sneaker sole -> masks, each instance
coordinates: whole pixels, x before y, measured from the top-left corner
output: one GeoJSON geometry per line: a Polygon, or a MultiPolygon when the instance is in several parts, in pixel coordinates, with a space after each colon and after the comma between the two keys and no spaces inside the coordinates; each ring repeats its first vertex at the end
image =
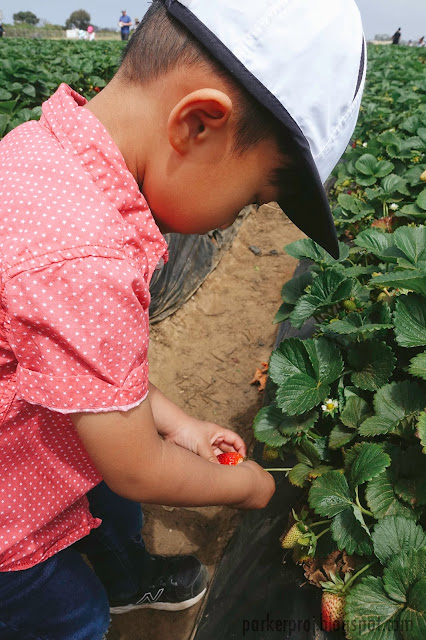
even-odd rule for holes
{"type": "Polygon", "coordinates": [[[147,608],[159,610],[174,611],[180,611],[191,607],[201,600],[205,593],[206,593],[207,587],[195,597],[185,601],[173,603],[162,602],[134,604],[110,607],[110,612],[113,614],[120,614],[139,609],[145,609],[147,608]]]}

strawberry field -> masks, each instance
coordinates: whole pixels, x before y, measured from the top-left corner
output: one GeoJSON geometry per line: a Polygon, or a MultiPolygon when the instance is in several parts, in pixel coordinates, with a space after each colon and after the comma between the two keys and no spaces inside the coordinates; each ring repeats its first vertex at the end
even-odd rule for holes
{"type": "MultiPolygon", "coordinates": [[[[301,332],[310,327],[310,338],[292,337],[284,339],[270,356],[268,394],[273,401],[259,411],[254,423],[255,438],[264,446],[263,457],[297,494],[288,524],[280,539],[268,540],[288,562],[296,563],[302,579],[323,590],[323,630],[340,633],[350,640],[425,640],[426,632],[426,250],[426,51],[412,47],[369,47],[369,68],[366,88],[355,137],[329,183],[330,198],[340,242],[340,257],[336,261],[309,239],[301,239],[287,246],[287,253],[299,260],[302,269],[282,287],[282,304],[274,320],[301,332]]],[[[64,81],[89,99],[114,75],[122,47],[122,42],[68,42],[3,39],[0,50],[0,138],[20,123],[40,117],[42,103],[64,81]]],[[[227,593],[226,599],[236,611],[237,603],[227,593]]]]}
{"type": "Polygon", "coordinates": [[[41,114],[41,104],[54,92],[61,82],[65,82],[87,98],[93,97],[111,78],[116,69],[122,47],[122,42],[69,42],[44,40],[2,39],[0,52],[0,138],[16,126],[31,119],[38,119],[41,114]]]}
{"type": "Polygon", "coordinates": [[[282,304],[274,320],[289,323],[298,330],[312,324],[311,338],[285,338],[269,358],[271,404],[262,408],[254,421],[255,437],[265,445],[263,457],[276,462],[273,466],[287,474],[289,483],[301,489],[301,497],[281,538],[282,549],[298,563],[307,580],[323,589],[322,622],[324,631],[343,630],[349,640],[421,640],[426,638],[426,408],[426,52],[417,49],[389,47],[370,47],[367,85],[353,142],[335,171],[329,196],[340,241],[340,259],[334,260],[310,239],[301,239],[285,247],[289,254],[302,261],[309,260],[310,267],[283,285],[282,304]]]}

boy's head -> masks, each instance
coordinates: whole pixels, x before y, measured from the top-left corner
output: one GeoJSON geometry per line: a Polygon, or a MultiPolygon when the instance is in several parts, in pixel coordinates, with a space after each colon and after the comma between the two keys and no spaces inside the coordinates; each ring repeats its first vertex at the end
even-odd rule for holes
{"type": "Polygon", "coordinates": [[[356,121],[365,73],[365,47],[358,13],[353,0],[325,0],[319,4],[306,0],[217,0],[207,3],[203,0],[154,0],[125,51],[118,78],[127,84],[145,87],[155,85],[162,102],[167,103],[170,93],[176,103],[167,118],[167,139],[176,155],[188,161],[185,166],[164,155],[157,167],[166,191],[165,177],[170,189],[168,197],[158,200],[160,185],[153,174],[143,176],[143,189],[150,205],[164,227],[183,232],[202,232],[213,226],[227,225],[236,216],[233,207],[240,208],[254,200],[276,200],[295,223],[332,253],[336,253],[335,232],[322,184],[346,147],[356,121]],[[186,209],[192,218],[195,214],[197,190],[200,197],[198,207],[199,229],[169,224],[174,200],[178,209],[186,209]],[[168,209],[168,220],[161,220],[163,210],[168,209]],[[203,209],[204,205],[212,210],[210,218],[203,209]]]}

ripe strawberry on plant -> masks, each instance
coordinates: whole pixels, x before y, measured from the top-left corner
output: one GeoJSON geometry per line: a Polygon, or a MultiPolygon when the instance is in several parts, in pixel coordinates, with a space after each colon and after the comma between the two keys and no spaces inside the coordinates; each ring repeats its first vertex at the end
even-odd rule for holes
{"type": "Polygon", "coordinates": [[[322,587],[323,591],[321,605],[321,617],[322,629],[325,631],[335,631],[341,628],[343,622],[346,597],[349,587],[353,581],[350,573],[345,573],[345,581],[339,576],[330,571],[330,576],[331,580],[322,583],[322,587]]]}
{"type": "Polygon", "coordinates": [[[345,597],[336,593],[328,591],[324,591],[322,595],[321,610],[322,629],[327,632],[340,630],[344,617],[345,597]]]}
{"type": "Polygon", "coordinates": [[[225,452],[223,453],[218,455],[217,458],[220,463],[220,464],[227,465],[236,465],[240,463],[244,460],[243,456],[237,452],[225,452]]]}

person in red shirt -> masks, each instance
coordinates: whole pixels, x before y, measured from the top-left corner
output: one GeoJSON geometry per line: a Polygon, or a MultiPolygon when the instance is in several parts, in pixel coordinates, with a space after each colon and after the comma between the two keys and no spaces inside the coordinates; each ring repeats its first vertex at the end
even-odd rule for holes
{"type": "Polygon", "coordinates": [[[217,455],[228,450],[247,455],[243,439],[228,428],[187,415],[148,381],[149,281],[158,263],[168,258],[164,232],[193,234],[230,226],[246,204],[278,201],[297,224],[335,256],[338,249],[333,221],[321,182],[345,149],[356,121],[365,75],[365,48],[359,16],[353,1],[329,2],[329,11],[306,0],[295,3],[250,0],[241,13],[239,0],[218,0],[214,5],[197,0],[155,0],[126,48],[121,66],[114,78],[90,103],[64,84],[44,103],[40,122],[28,121],[8,134],[0,144],[0,272],[1,276],[0,371],[0,639],[101,640],[108,629],[110,612],[122,613],[142,606],[177,611],[197,603],[206,591],[207,569],[193,556],[164,557],[148,553],[141,536],[143,518],[139,502],[191,506],[227,504],[244,510],[266,507],[276,488],[272,476],[250,459],[232,468],[219,465],[217,455]],[[273,39],[257,37],[260,20],[273,39]],[[339,96],[323,86],[326,81],[339,88],[339,96]],[[329,69],[343,74],[338,83],[329,69]],[[321,95],[324,105],[316,99],[315,82],[321,95]],[[289,48],[287,30],[296,38],[289,48]],[[93,570],[80,557],[87,553],[93,570]],[[306,36],[307,14],[311,35],[306,36]],[[253,37],[247,38],[247,20],[253,37]]]}

